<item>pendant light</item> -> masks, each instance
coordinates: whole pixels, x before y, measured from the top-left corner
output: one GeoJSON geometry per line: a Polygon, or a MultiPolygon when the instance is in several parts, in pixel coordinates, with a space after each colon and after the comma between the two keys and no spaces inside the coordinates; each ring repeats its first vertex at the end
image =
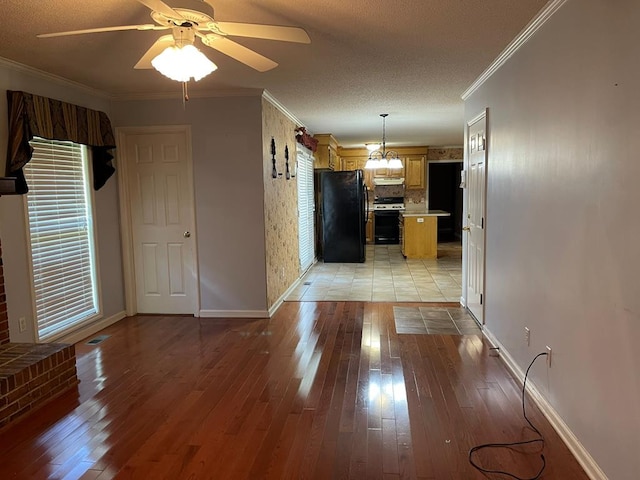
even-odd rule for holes
{"type": "Polygon", "coordinates": [[[383,121],[382,148],[371,152],[365,165],[365,169],[389,168],[390,169],[403,169],[403,164],[396,151],[386,151],[386,145],[385,141],[386,131],[386,117],[389,115],[385,113],[380,115],[383,121]]]}

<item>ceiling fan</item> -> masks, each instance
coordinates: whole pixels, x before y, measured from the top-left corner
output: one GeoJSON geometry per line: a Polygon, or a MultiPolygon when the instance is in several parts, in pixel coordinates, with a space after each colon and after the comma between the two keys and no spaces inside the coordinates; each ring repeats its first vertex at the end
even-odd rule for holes
{"type": "Polygon", "coordinates": [[[198,0],[211,8],[211,15],[198,11],[181,8],[172,8],[161,0],[136,0],[151,10],[151,17],[156,24],[131,25],[87,29],[36,35],[40,38],[54,37],[92,33],[131,30],[172,30],[172,34],[161,36],[135,65],[135,69],[147,69],[154,68],[153,61],[170,46],[180,48],[186,45],[192,45],[197,37],[204,44],[260,72],[264,72],[275,68],[278,64],[272,60],[227,38],[234,36],[310,44],[310,38],[302,28],[296,27],[216,21],[213,17],[213,6],[211,0],[198,0]]]}

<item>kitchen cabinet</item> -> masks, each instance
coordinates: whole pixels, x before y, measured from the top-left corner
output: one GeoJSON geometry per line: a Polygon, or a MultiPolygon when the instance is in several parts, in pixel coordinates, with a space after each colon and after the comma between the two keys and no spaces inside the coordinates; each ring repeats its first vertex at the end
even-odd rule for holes
{"type": "Polygon", "coordinates": [[[402,254],[407,258],[422,259],[437,258],[437,216],[421,215],[408,215],[400,214],[400,241],[402,254]]]}
{"type": "Polygon", "coordinates": [[[374,223],[374,216],[373,211],[369,211],[368,213],[366,227],[366,243],[369,244],[373,244],[374,242],[374,230],[375,232],[374,223]]]}
{"type": "Polygon", "coordinates": [[[408,156],[404,158],[405,188],[408,189],[420,189],[424,190],[426,187],[426,156],[422,155],[416,155],[412,156],[408,156]]]}
{"type": "Polygon", "coordinates": [[[342,163],[342,170],[355,170],[360,169],[364,171],[364,181],[367,187],[371,191],[373,191],[373,170],[369,170],[365,169],[365,165],[368,157],[342,157],[341,161],[342,163]]]}
{"type": "Polygon", "coordinates": [[[361,159],[360,159],[356,157],[351,157],[353,158],[343,158],[342,161],[342,170],[356,170],[360,168],[363,168],[361,159]]]}
{"type": "Polygon", "coordinates": [[[373,170],[374,173],[374,177],[378,178],[382,177],[383,178],[403,178],[405,175],[405,160],[401,159],[403,164],[403,168],[396,169],[382,168],[377,169],[373,170]]]}
{"type": "MultiPolygon", "coordinates": [[[[427,147],[421,146],[419,147],[400,147],[393,150],[397,151],[403,164],[403,169],[392,169],[384,168],[372,170],[365,170],[365,180],[369,188],[373,189],[373,178],[405,178],[405,188],[408,190],[426,190],[427,147]]],[[[341,161],[341,165],[335,167],[345,170],[363,169],[369,156],[369,152],[363,148],[342,148],[338,147],[338,152],[341,161]]]]}
{"type": "Polygon", "coordinates": [[[338,154],[337,152],[338,146],[337,140],[330,134],[318,134],[313,137],[318,141],[317,149],[314,155],[314,169],[327,169],[335,170],[340,168],[340,164],[338,154]]]}

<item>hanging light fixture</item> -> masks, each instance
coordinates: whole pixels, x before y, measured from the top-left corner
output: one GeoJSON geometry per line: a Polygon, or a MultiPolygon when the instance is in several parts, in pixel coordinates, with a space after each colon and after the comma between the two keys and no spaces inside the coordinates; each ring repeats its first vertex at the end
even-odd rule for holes
{"type": "Polygon", "coordinates": [[[189,24],[188,28],[176,27],[173,33],[176,44],[168,47],[151,61],[153,67],[160,73],[173,80],[185,83],[192,78],[197,81],[208,75],[217,69],[217,66],[212,62],[200,51],[193,45],[195,37],[195,35],[189,24]]]}
{"type": "Polygon", "coordinates": [[[404,167],[401,160],[398,156],[398,153],[394,151],[386,151],[385,135],[386,133],[386,118],[389,114],[379,114],[383,119],[382,149],[371,151],[368,159],[365,165],[365,169],[389,168],[390,169],[400,169],[404,167]]]}

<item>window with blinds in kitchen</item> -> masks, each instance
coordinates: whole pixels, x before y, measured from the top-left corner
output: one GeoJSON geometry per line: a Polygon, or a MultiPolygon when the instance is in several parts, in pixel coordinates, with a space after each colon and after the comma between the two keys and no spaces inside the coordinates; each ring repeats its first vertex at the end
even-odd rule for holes
{"type": "Polygon", "coordinates": [[[92,205],[92,197],[89,185],[89,171],[86,147],[71,142],[48,140],[36,137],[30,143],[34,150],[31,161],[26,164],[24,171],[29,190],[26,198],[35,313],[39,340],[49,341],[61,336],[87,321],[94,320],[99,314],[92,205]]]}
{"type": "Polygon", "coordinates": [[[297,174],[298,196],[299,222],[299,256],[301,272],[305,272],[312,264],[315,256],[314,229],[314,178],[313,157],[298,147],[297,154],[297,174]]]}

